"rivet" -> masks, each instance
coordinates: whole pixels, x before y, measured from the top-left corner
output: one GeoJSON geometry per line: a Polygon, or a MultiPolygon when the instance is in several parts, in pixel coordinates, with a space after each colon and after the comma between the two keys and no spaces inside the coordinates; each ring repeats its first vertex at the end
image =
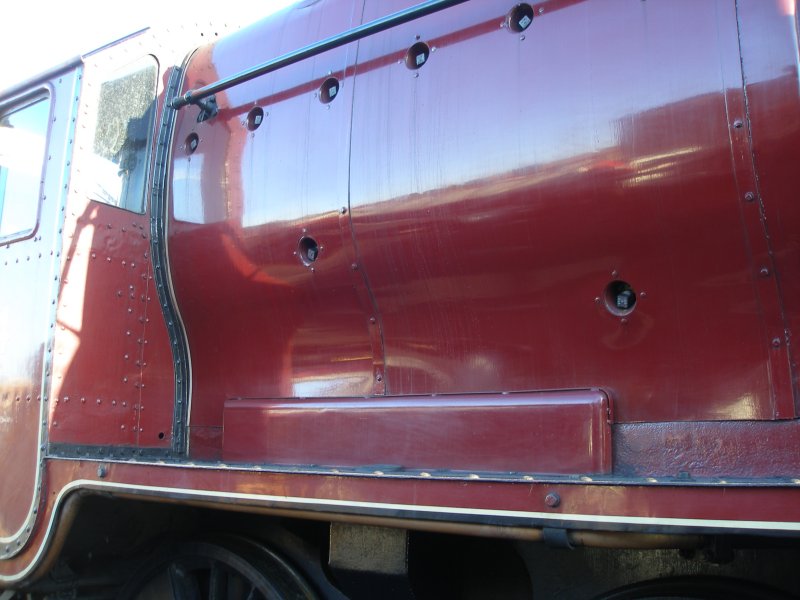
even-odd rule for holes
{"type": "Polygon", "coordinates": [[[107,470],[105,466],[104,465],[100,465],[97,469],[97,476],[100,478],[105,478],[107,474],[107,470]]]}
{"type": "Polygon", "coordinates": [[[760,268],[759,274],[763,277],[768,277],[770,274],[770,270],[766,267],[765,266],[760,268]]]}
{"type": "Polygon", "coordinates": [[[342,207],[339,209],[339,213],[343,215],[347,213],[347,209],[346,207],[342,207]]]}
{"type": "Polygon", "coordinates": [[[371,316],[369,320],[371,324],[375,324],[376,322],[376,318],[371,316]]]}
{"type": "Polygon", "coordinates": [[[747,202],[753,202],[755,199],[755,194],[752,192],[746,192],[744,195],[744,200],[747,202]]]}
{"type": "Polygon", "coordinates": [[[740,119],[736,119],[735,121],[734,119],[733,126],[734,128],[739,129],[743,127],[743,121],[740,119]]]}
{"type": "Polygon", "coordinates": [[[560,496],[554,492],[549,492],[545,497],[545,505],[551,508],[555,508],[559,506],[561,501],[560,496]]]}
{"type": "Polygon", "coordinates": [[[352,263],[351,265],[351,269],[355,271],[356,270],[358,270],[358,264],[356,263],[352,263]]]}
{"type": "Polygon", "coordinates": [[[776,338],[773,338],[772,343],[771,341],[773,347],[777,348],[781,346],[781,342],[780,338],[776,338]]]}

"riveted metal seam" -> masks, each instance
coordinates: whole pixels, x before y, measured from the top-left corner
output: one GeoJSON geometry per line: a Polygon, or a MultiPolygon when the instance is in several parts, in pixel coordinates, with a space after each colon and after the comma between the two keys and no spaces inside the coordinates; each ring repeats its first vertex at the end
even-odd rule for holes
{"type": "MultiPolygon", "coordinates": [[[[32,534],[42,500],[47,439],[48,399],[50,395],[52,380],[53,355],[46,350],[54,347],[55,329],[48,326],[56,321],[57,302],[61,287],[60,267],[62,246],[62,234],[69,186],[75,129],[75,124],[79,109],[79,92],[82,79],[82,68],[78,66],[69,74],[73,77],[72,87],[66,92],[57,92],[70,99],[71,107],[67,117],[63,152],[64,157],[57,186],[58,192],[57,200],[52,209],[55,215],[51,233],[53,235],[52,258],[47,278],[52,282],[50,310],[45,323],[45,355],[42,365],[40,389],[41,401],[39,411],[36,456],[36,471],[34,480],[33,497],[25,520],[20,528],[14,534],[0,538],[0,560],[10,559],[20,553],[25,547],[32,534]]],[[[58,102],[58,98],[51,84],[40,86],[38,93],[46,93],[50,100],[50,111],[48,119],[51,124],[58,102]]],[[[40,212],[46,210],[47,205],[42,201],[40,212]]],[[[50,140],[44,155],[50,154],[50,140]]],[[[48,129],[48,135],[52,135],[52,129],[48,129]]]]}
{"type": "MultiPolygon", "coordinates": [[[[172,449],[176,454],[188,454],[188,430],[189,406],[191,395],[191,360],[186,333],[175,296],[170,272],[167,242],[168,221],[169,217],[167,199],[172,151],[172,143],[177,111],[165,100],[156,146],[156,156],[150,206],[151,210],[151,252],[156,289],[162,314],[168,331],[173,360],[174,376],[174,403],[172,449]]],[[[190,54],[184,61],[183,66],[173,68],[164,95],[167,100],[180,89],[190,54]]]]}

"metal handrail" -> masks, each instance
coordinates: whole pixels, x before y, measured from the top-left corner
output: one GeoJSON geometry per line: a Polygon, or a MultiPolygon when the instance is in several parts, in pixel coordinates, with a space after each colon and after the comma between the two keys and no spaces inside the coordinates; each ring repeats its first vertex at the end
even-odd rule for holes
{"type": "Polygon", "coordinates": [[[465,2],[469,0],[430,0],[367,23],[285,54],[216,82],[187,92],[181,96],[175,96],[170,103],[173,108],[179,109],[190,104],[198,104],[204,99],[217,93],[290,65],[369,36],[465,2]]]}

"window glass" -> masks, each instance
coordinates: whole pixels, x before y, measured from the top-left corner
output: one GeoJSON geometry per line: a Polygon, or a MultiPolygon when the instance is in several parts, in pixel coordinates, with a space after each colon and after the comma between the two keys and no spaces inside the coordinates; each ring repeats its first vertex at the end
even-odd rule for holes
{"type": "Polygon", "coordinates": [[[41,98],[22,106],[0,114],[0,238],[27,233],[33,230],[37,220],[41,182],[49,119],[49,98],[41,98]]]}
{"type": "Polygon", "coordinates": [[[91,153],[87,168],[88,192],[91,199],[140,213],[144,211],[145,195],[152,144],[158,66],[154,58],[149,55],[115,72],[101,83],[91,153]]]}

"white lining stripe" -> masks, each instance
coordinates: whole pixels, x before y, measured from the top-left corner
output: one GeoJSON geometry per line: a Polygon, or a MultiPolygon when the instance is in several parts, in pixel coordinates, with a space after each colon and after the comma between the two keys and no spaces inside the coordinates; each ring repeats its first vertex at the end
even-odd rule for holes
{"type": "Polygon", "coordinates": [[[324,499],[245,493],[222,492],[210,490],[198,490],[87,480],[74,480],[67,485],[58,493],[48,524],[44,539],[30,564],[15,575],[0,575],[0,583],[12,583],[24,579],[40,562],[51,540],[61,503],[68,494],[78,489],[115,490],[121,492],[135,492],[155,497],[181,496],[190,499],[222,499],[251,501],[255,503],[289,504],[322,508],[355,508],[424,513],[439,515],[501,517],[520,519],[581,523],[632,525],[651,525],[692,528],[737,529],[782,532],[800,531],[800,523],[767,521],[640,517],[616,515],[594,515],[469,508],[324,499]]]}

